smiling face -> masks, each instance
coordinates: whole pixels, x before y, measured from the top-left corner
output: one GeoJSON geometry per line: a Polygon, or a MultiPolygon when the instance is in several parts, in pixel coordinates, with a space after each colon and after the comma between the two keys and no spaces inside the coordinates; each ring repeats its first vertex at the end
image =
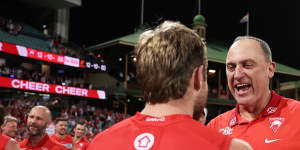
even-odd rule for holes
{"type": "Polygon", "coordinates": [[[80,138],[85,134],[86,128],[84,125],[78,124],[77,124],[74,129],[75,136],[79,138],[80,138]]]}
{"type": "Polygon", "coordinates": [[[35,106],[30,112],[28,116],[27,125],[28,134],[32,136],[42,136],[44,134],[47,127],[50,121],[50,112],[47,108],[40,106],[35,106]]]}
{"type": "Polygon", "coordinates": [[[226,69],[228,84],[230,90],[232,94],[240,105],[245,105],[254,106],[263,101],[268,101],[268,95],[270,94],[269,85],[269,79],[273,77],[275,69],[275,64],[272,62],[267,60],[265,56],[259,43],[252,39],[243,39],[236,42],[230,47],[226,60],[226,69]]]}
{"type": "Polygon", "coordinates": [[[10,137],[14,138],[17,134],[18,129],[17,126],[17,122],[13,121],[9,121],[11,122],[8,122],[0,128],[2,128],[2,133],[10,137]]]}
{"type": "Polygon", "coordinates": [[[55,129],[55,131],[57,135],[62,136],[64,136],[67,132],[67,121],[60,121],[56,124],[55,129]]]}

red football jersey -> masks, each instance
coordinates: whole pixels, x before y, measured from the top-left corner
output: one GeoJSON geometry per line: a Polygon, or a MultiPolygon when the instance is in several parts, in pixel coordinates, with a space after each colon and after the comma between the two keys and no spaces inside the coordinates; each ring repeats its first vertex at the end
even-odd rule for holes
{"type": "Polygon", "coordinates": [[[23,141],[19,143],[20,149],[29,150],[66,150],[68,149],[59,143],[51,139],[48,135],[49,134],[45,134],[45,135],[41,141],[37,144],[35,146],[31,146],[29,140],[29,138],[24,139],[23,141]]]}
{"type": "Polygon", "coordinates": [[[67,149],[72,150],[73,141],[71,136],[67,135],[66,134],[64,138],[61,138],[57,137],[54,133],[50,138],[65,146],[67,149]]]}
{"type": "Polygon", "coordinates": [[[86,139],[82,137],[80,141],[78,142],[76,142],[76,150],[86,150],[89,144],[89,141],[86,139]]]}
{"type": "Polygon", "coordinates": [[[7,143],[10,139],[11,138],[7,136],[2,134],[1,132],[0,135],[0,142],[1,140],[0,145],[0,150],[5,150],[6,145],[7,143]]]}
{"type": "Polygon", "coordinates": [[[214,129],[225,135],[242,139],[246,141],[251,145],[254,150],[300,150],[300,130],[299,126],[300,122],[299,116],[300,112],[300,103],[294,100],[282,97],[272,91],[272,97],[268,104],[262,113],[258,115],[255,119],[249,122],[241,117],[238,111],[238,105],[234,109],[222,114],[211,121],[207,126],[214,129]]]}
{"type": "Polygon", "coordinates": [[[100,133],[93,139],[88,148],[88,150],[108,149],[111,150],[131,150],[135,149],[144,150],[184,150],[182,149],[193,150],[205,149],[214,150],[227,150],[231,141],[231,138],[222,135],[206,127],[200,123],[194,120],[188,115],[179,114],[171,115],[163,117],[155,117],[138,113],[136,115],[115,125],[108,129],[100,133]]]}

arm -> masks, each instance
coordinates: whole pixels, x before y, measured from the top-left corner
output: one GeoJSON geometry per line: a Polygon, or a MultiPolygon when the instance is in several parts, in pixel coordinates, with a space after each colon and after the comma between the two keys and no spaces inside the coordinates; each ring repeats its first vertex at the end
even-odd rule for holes
{"type": "Polygon", "coordinates": [[[73,143],[72,146],[72,150],[76,150],[76,142],[75,138],[72,138],[73,143]]]}
{"type": "Polygon", "coordinates": [[[252,150],[252,147],[246,142],[240,139],[234,138],[233,138],[229,146],[229,150],[252,150]]]}
{"type": "Polygon", "coordinates": [[[7,143],[5,149],[6,150],[19,150],[19,146],[17,142],[13,139],[10,139],[7,143]]]}

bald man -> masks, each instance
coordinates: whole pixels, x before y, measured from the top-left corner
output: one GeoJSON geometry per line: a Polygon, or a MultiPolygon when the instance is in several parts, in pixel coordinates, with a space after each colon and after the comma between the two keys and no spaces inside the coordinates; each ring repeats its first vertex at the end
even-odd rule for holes
{"type": "Polygon", "coordinates": [[[27,123],[28,138],[24,139],[23,141],[19,143],[21,149],[27,149],[25,150],[36,149],[40,149],[45,150],[43,149],[52,150],[66,150],[66,148],[62,145],[55,141],[49,138],[49,137],[46,133],[46,129],[49,124],[50,124],[51,120],[51,113],[49,109],[47,107],[43,106],[36,106],[31,109],[31,110],[28,116],[27,123]]]}
{"type": "MultiPolygon", "coordinates": [[[[16,141],[13,139],[1,133],[0,134],[0,150],[19,150],[19,147],[16,141]]],[[[2,105],[0,105],[0,124],[4,123],[3,122],[3,118],[5,114],[5,113],[4,109],[2,105]]]]}

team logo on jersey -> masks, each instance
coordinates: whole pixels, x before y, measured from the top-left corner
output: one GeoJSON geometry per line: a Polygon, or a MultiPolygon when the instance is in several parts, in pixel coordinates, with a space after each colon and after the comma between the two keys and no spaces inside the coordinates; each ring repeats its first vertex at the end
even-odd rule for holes
{"type": "Polygon", "coordinates": [[[224,135],[231,135],[232,133],[232,131],[233,129],[229,127],[225,127],[225,128],[219,130],[219,132],[223,134],[224,135]]]}
{"type": "Polygon", "coordinates": [[[232,118],[229,123],[230,126],[234,126],[235,125],[237,121],[237,117],[236,116],[232,118]]]}
{"type": "Polygon", "coordinates": [[[270,114],[275,113],[277,109],[277,107],[270,107],[267,109],[267,113],[270,114]]]}
{"type": "Polygon", "coordinates": [[[134,142],[134,146],[136,150],[148,150],[153,146],[154,142],[154,138],[153,134],[149,133],[143,133],[139,135],[135,138],[134,142]]]}
{"type": "Polygon", "coordinates": [[[276,117],[274,118],[269,118],[270,126],[270,127],[273,131],[275,134],[279,128],[283,123],[285,119],[282,117],[276,117]]]}
{"type": "Polygon", "coordinates": [[[48,150],[48,148],[44,147],[42,147],[41,150],[48,150]]]}

